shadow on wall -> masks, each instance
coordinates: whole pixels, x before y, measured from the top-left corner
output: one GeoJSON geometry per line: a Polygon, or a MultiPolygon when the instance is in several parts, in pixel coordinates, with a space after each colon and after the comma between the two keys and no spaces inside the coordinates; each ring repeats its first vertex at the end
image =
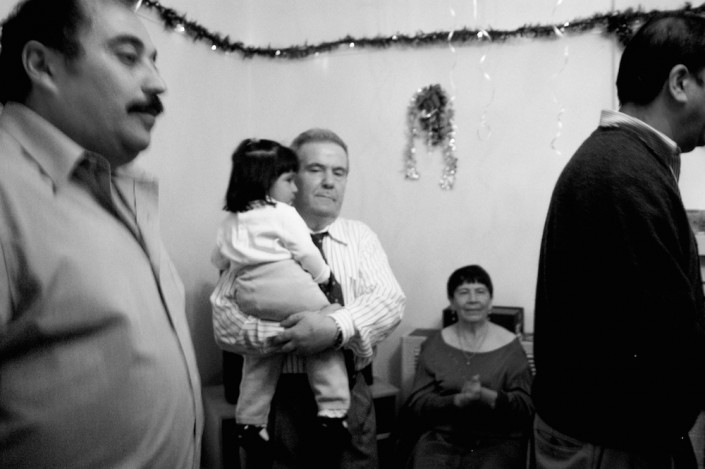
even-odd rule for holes
{"type": "Polygon", "coordinates": [[[212,311],[209,298],[215,286],[215,283],[205,282],[187,293],[187,308],[191,333],[201,380],[203,386],[222,382],[222,354],[214,339],[212,323],[212,311]]]}

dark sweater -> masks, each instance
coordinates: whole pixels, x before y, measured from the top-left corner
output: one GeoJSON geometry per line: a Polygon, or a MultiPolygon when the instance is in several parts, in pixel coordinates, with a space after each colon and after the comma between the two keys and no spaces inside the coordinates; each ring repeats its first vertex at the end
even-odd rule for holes
{"type": "Polygon", "coordinates": [[[527,357],[518,339],[492,351],[474,354],[469,365],[466,364],[466,356],[463,351],[447,344],[440,332],[424,342],[421,350],[412,393],[409,397],[408,404],[415,415],[426,427],[467,437],[521,438],[526,436],[533,414],[533,409],[530,398],[531,373],[527,357]],[[478,374],[483,386],[498,392],[494,409],[483,403],[477,402],[463,409],[458,409],[453,403],[455,394],[461,392],[463,384],[478,374]]]}
{"type": "Polygon", "coordinates": [[[545,224],[539,265],[535,315],[535,360],[537,371],[532,395],[537,413],[554,429],[584,441],[627,449],[643,445],[669,445],[690,430],[705,398],[705,328],[704,303],[697,248],[674,176],[667,163],[670,156],[659,146],[647,143],[639,131],[626,127],[598,128],[580,147],[565,168],[556,184],[545,224]]]}

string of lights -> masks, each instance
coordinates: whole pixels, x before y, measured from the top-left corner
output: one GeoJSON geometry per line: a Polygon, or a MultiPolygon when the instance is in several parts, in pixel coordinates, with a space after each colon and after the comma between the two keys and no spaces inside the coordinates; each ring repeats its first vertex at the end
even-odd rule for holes
{"type": "Polygon", "coordinates": [[[355,37],[348,35],[339,39],[312,44],[291,45],[283,47],[260,47],[233,40],[227,35],[212,31],[195,21],[191,20],[185,15],[163,5],[157,0],[143,0],[140,5],[155,11],[167,28],[191,37],[194,41],[203,43],[215,51],[238,54],[244,58],[301,59],[325,53],[354,48],[383,49],[394,47],[418,48],[452,44],[459,46],[478,44],[484,41],[503,42],[516,38],[547,39],[559,38],[567,34],[580,34],[600,28],[605,35],[615,37],[622,43],[626,42],[637,25],[643,22],[653,15],[666,11],[680,12],[705,13],[705,3],[695,8],[688,2],[681,9],[643,11],[639,9],[629,9],[596,14],[586,18],[578,18],[557,24],[524,25],[514,29],[476,29],[464,28],[448,31],[419,32],[415,34],[405,34],[399,33],[387,36],[363,37],[355,37]]]}

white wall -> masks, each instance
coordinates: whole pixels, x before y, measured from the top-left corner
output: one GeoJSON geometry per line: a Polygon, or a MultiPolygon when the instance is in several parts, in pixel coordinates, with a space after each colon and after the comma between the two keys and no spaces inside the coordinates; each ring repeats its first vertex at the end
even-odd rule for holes
{"type": "MultiPolygon", "coordinates": [[[[619,50],[614,39],[605,37],[599,30],[555,40],[518,39],[507,42],[422,48],[346,49],[301,60],[246,59],[211,51],[206,45],[165,29],[154,13],[144,9],[145,20],[159,51],[159,66],[170,88],[165,100],[167,112],[155,130],[152,147],[138,162],[161,177],[162,232],[187,287],[189,316],[204,382],[217,377],[221,358],[212,338],[208,297],[217,277],[208,261],[229,172],[229,156],[239,140],[252,136],[288,141],[310,126],[327,126],[340,133],[350,146],[351,172],[343,215],[364,220],[378,233],[408,299],[406,315],[398,330],[379,347],[374,373],[399,383],[399,338],[417,327],[439,327],[441,309],[446,305],[445,282],[452,269],[475,262],[487,268],[495,284],[495,304],[525,307],[527,330],[532,330],[534,293],[540,236],[553,183],[570,155],[596,125],[602,108],[615,108],[613,85],[619,50]],[[429,154],[418,144],[420,181],[405,181],[402,175],[407,106],[416,89],[437,82],[454,96],[457,130],[458,177],[453,191],[442,191],[437,184],[442,168],[441,154],[429,154]],[[487,139],[477,137],[484,111],[492,132],[487,139]],[[560,130],[555,149],[550,145],[560,130]]],[[[252,45],[314,44],[348,35],[360,37],[475,27],[512,29],[525,24],[553,23],[641,5],[646,9],[682,7],[675,0],[594,0],[590,2],[551,0],[456,0],[433,2],[418,0],[210,0],[162,0],[165,6],[181,12],[210,29],[252,45]]],[[[701,153],[685,157],[682,184],[687,207],[705,209],[705,193],[699,185],[705,166],[701,153]]],[[[12,2],[0,0],[0,13],[5,14],[12,2]]]]}

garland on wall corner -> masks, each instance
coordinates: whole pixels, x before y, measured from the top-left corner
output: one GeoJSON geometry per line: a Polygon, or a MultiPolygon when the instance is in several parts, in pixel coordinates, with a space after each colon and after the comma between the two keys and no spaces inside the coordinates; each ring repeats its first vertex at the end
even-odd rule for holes
{"type": "Polygon", "coordinates": [[[139,5],[153,10],[158,14],[166,28],[187,35],[197,42],[203,42],[213,50],[228,53],[237,53],[246,58],[260,57],[275,59],[301,59],[314,55],[346,49],[359,48],[382,49],[393,47],[404,47],[417,48],[452,44],[465,45],[475,44],[487,40],[495,42],[502,42],[515,38],[548,39],[562,37],[564,33],[581,33],[601,28],[606,35],[616,37],[623,44],[628,40],[636,26],[655,14],[663,12],[690,12],[698,14],[705,14],[705,3],[693,8],[689,2],[681,9],[644,11],[640,8],[596,14],[587,18],[578,18],[558,24],[524,25],[512,30],[490,29],[477,30],[465,28],[449,31],[419,32],[413,35],[397,33],[389,36],[361,37],[346,36],[340,39],[313,44],[293,45],[279,48],[250,46],[213,31],[198,23],[188,19],[186,15],[164,6],[157,0],[140,0],[139,5]]]}
{"type": "Polygon", "coordinates": [[[433,84],[420,89],[414,94],[408,107],[407,117],[408,127],[408,141],[405,156],[405,178],[409,180],[418,180],[420,176],[417,167],[415,140],[422,139],[428,151],[432,151],[440,148],[443,154],[444,166],[441,178],[439,183],[442,189],[449,190],[453,188],[457,169],[457,159],[455,155],[455,127],[453,119],[454,113],[451,100],[448,95],[439,84],[433,84]]]}

